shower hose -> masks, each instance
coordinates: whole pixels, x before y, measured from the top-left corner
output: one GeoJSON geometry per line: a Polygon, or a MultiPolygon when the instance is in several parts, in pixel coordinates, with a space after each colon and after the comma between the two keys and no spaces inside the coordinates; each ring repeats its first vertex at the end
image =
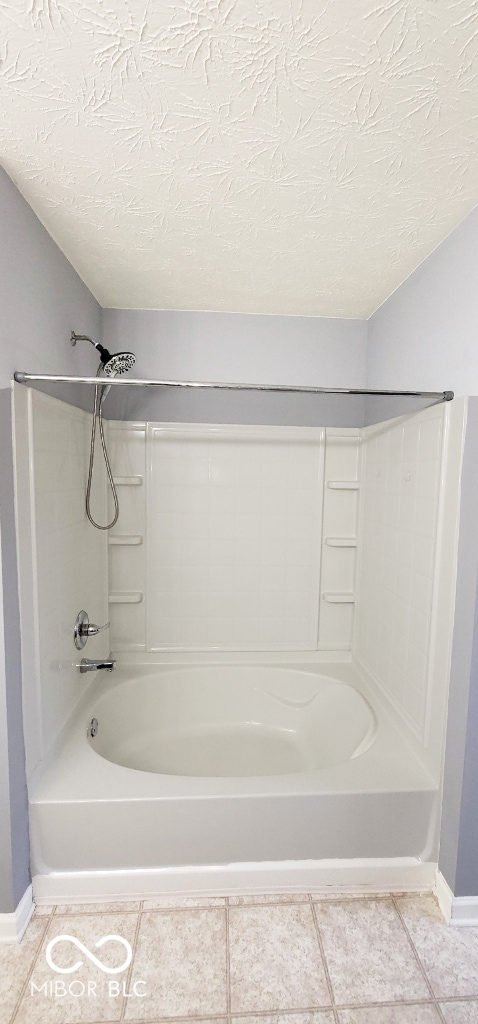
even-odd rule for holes
{"type": "MultiPolygon", "coordinates": [[[[94,405],[90,449],[89,469],[86,496],[86,513],[91,525],[100,530],[110,530],[116,523],[119,516],[119,506],[117,494],[109,459],[104,432],[102,408],[104,400],[109,390],[108,386],[96,384],[95,388],[94,405]],[[96,522],[91,512],[91,493],[94,462],[97,425],[99,433],[105,465],[114,503],[114,518],[106,525],[102,525],[96,522]]],[[[100,375],[103,367],[100,361],[96,376],[100,375]]]]}

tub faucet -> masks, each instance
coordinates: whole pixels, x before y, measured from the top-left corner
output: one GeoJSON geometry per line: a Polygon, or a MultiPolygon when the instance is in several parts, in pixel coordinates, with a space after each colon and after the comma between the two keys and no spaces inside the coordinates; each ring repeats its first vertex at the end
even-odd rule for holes
{"type": "Polygon", "coordinates": [[[105,659],[95,660],[84,658],[81,660],[79,668],[81,673],[89,672],[99,670],[113,671],[116,667],[116,661],[111,659],[105,659]]]}

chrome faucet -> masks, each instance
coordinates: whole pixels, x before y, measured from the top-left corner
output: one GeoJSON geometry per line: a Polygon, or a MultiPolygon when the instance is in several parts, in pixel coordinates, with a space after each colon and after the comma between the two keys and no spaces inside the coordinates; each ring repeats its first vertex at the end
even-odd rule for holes
{"type": "Polygon", "coordinates": [[[108,628],[110,624],[109,622],[102,626],[90,623],[88,614],[85,610],[81,610],[77,616],[74,627],[74,642],[77,650],[82,650],[86,644],[89,637],[94,636],[102,632],[108,628]]]}
{"type": "Polygon", "coordinates": [[[116,667],[116,661],[112,659],[103,659],[95,660],[84,658],[81,660],[79,668],[81,673],[83,673],[100,670],[113,671],[116,667]]]}

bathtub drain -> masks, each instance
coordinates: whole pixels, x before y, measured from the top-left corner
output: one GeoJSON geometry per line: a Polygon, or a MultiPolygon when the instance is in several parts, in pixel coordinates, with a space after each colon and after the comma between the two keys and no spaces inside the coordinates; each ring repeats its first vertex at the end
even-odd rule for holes
{"type": "Polygon", "coordinates": [[[98,729],[98,721],[95,717],[91,721],[88,731],[88,735],[92,737],[93,738],[97,735],[98,729]]]}

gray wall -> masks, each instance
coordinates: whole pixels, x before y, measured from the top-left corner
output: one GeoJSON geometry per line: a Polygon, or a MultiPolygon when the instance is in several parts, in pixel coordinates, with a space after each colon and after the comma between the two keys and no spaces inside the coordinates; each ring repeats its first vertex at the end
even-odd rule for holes
{"type": "Polygon", "coordinates": [[[478,208],[438,247],[376,312],[368,322],[368,361],[367,382],[369,387],[436,390],[452,390],[461,395],[478,395],[478,208]]]}
{"type": "Polygon", "coordinates": [[[1,809],[2,832],[5,827],[4,842],[8,835],[10,849],[3,849],[0,876],[0,909],[13,910],[29,884],[28,804],[26,786],[22,715],[22,689],[19,605],[14,504],[13,451],[11,421],[11,389],[0,389],[0,398],[0,514],[3,593],[5,666],[5,690],[4,695],[7,726],[7,743],[0,760],[3,777],[4,804],[1,809]]]}
{"type": "Polygon", "coordinates": [[[68,340],[71,329],[98,337],[101,329],[101,309],[6,174],[0,169],[0,445],[0,514],[1,518],[6,680],[4,706],[0,703],[0,717],[7,715],[8,746],[2,745],[3,720],[0,730],[0,806],[2,839],[0,843],[0,912],[12,912],[28,885],[29,871],[28,826],[22,720],[20,641],[14,505],[10,382],[15,369],[45,372],[77,373],[96,368],[97,359],[91,347],[90,363],[86,352],[71,348],[68,340]]]}
{"type": "MultiPolygon", "coordinates": [[[[249,315],[245,314],[124,310],[104,309],[103,314],[103,341],[109,351],[132,350],[136,354],[135,376],[160,379],[334,387],[343,385],[346,366],[346,387],[365,387],[366,359],[366,321],[305,317],[249,315]]],[[[104,415],[119,419],[146,419],[166,421],[260,423],[320,426],[360,426],[364,418],[364,403],[361,397],[319,396],[240,391],[173,389],[143,391],[117,388],[111,391],[104,415]]]]}
{"type": "MultiPolygon", "coordinates": [[[[110,351],[133,350],[137,359],[133,374],[141,378],[307,386],[366,388],[367,321],[287,316],[268,316],[227,313],[178,312],[104,309],[103,314],[103,342],[110,351]]],[[[114,419],[145,419],[176,422],[243,423],[309,426],[359,426],[410,413],[431,404],[431,400],[384,397],[380,399],[346,395],[319,395],[188,389],[151,389],[145,392],[139,389],[113,388],[105,406],[105,416],[114,419]]],[[[415,390],[413,382],[407,388],[415,390]]]]}
{"type": "Polygon", "coordinates": [[[70,331],[89,334],[98,339],[101,331],[101,308],[4,171],[0,169],[0,387],[8,387],[15,370],[45,373],[79,374],[96,370],[98,359],[94,349],[86,343],[73,349],[69,343],[70,331]]]}
{"type": "Polygon", "coordinates": [[[259,384],[288,384],[339,387],[346,369],[348,387],[363,387],[366,373],[366,343],[367,325],[365,321],[285,316],[252,315],[231,313],[178,312],[104,309],[103,314],[103,343],[112,350],[134,349],[137,359],[135,371],[139,377],[148,377],[210,381],[251,382],[259,384]]]}

